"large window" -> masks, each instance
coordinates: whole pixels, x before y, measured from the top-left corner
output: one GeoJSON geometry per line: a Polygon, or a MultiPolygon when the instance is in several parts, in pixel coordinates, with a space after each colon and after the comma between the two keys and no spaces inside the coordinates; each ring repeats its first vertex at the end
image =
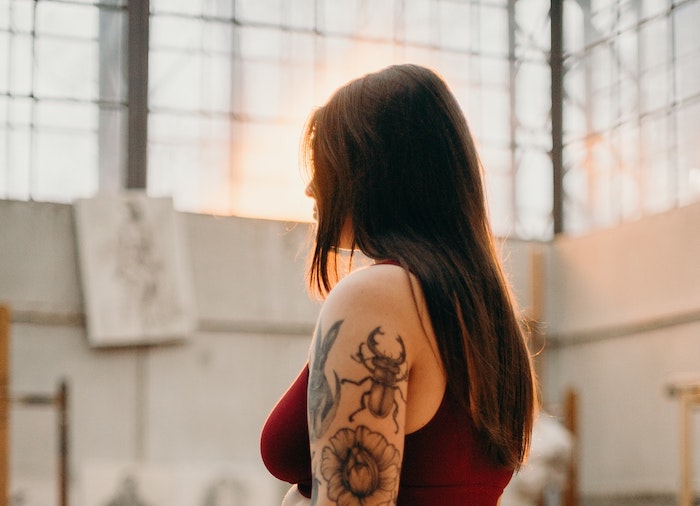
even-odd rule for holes
{"type": "Polygon", "coordinates": [[[700,1],[696,0],[569,0],[565,5],[565,120],[564,154],[565,168],[565,230],[574,233],[612,225],[700,200],[700,38],[700,1]]]}
{"type": "Polygon", "coordinates": [[[120,133],[100,128],[104,117],[114,117],[117,124],[125,115],[125,92],[122,76],[123,63],[119,49],[123,41],[124,11],[116,1],[111,5],[88,2],[64,2],[21,0],[3,0],[0,6],[0,198],[67,201],[77,196],[89,195],[97,190],[100,170],[99,148],[102,142],[110,145],[115,164],[124,156],[120,133]]]}
{"type": "MultiPolygon", "coordinates": [[[[485,169],[492,222],[497,234],[532,239],[549,239],[552,234],[552,193],[548,0],[151,0],[148,54],[147,190],[153,195],[172,195],[177,208],[184,211],[309,220],[311,204],[303,193],[303,180],[297,164],[298,141],[308,112],[348,79],[395,62],[413,62],[433,67],[447,79],[465,111],[480,148],[485,169]]],[[[127,140],[129,101],[127,43],[129,4],[126,0],[0,0],[0,166],[0,198],[64,201],[122,188],[129,151],[127,140]]]]}

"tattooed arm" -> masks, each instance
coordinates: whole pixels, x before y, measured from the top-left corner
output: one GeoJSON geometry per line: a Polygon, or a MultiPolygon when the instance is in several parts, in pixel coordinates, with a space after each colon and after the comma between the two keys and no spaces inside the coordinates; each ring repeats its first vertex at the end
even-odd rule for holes
{"type": "Polygon", "coordinates": [[[311,350],[308,400],[313,479],[312,505],[355,505],[359,506],[394,505],[397,499],[404,441],[409,375],[415,354],[415,311],[408,284],[386,282],[386,277],[407,276],[393,265],[390,270],[373,267],[350,275],[335,287],[323,306],[311,350]]]}

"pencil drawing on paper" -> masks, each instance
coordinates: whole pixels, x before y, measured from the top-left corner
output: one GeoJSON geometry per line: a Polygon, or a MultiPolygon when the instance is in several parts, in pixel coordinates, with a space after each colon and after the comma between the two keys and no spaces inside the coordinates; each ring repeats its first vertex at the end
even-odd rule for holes
{"type": "Polygon", "coordinates": [[[185,252],[171,199],[153,199],[139,193],[130,193],[122,196],[101,197],[76,201],[76,218],[80,263],[89,335],[92,342],[97,345],[143,344],[185,337],[192,330],[194,323],[192,292],[185,252]]]}

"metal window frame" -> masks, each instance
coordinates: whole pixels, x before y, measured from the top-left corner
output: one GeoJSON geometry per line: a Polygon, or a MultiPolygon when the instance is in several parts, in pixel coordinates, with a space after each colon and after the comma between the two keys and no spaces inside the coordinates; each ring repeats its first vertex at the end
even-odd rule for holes
{"type": "Polygon", "coordinates": [[[148,116],[149,38],[149,27],[150,5],[149,0],[129,0],[128,5],[128,99],[127,168],[125,188],[130,189],[146,189],[148,169],[147,165],[148,157],[147,153],[148,133],[148,116]]]}

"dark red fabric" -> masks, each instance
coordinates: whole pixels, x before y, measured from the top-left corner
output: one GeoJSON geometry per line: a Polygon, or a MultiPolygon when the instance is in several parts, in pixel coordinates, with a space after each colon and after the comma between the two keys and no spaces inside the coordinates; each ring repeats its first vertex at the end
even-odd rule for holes
{"type": "Polygon", "coordinates": [[[307,497],[311,497],[311,473],[310,452],[307,417],[307,389],[309,372],[308,363],[273,409],[266,421],[261,434],[261,454],[263,462],[272,475],[281,480],[293,484],[297,484],[301,493],[307,497]]]}
{"type": "MultiPolygon", "coordinates": [[[[458,403],[447,393],[433,419],[424,427],[413,433],[406,435],[398,501],[397,506],[427,506],[431,505],[450,506],[495,506],[500,495],[510,479],[513,470],[495,466],[488,462],[482,449],[482,444],[469,414],[459,407],[458,403]]],[[[261,452],[263,460],[269,471],[278,479],[291,483],[299,483],[300,493],[310,498],[311,484],[311,468],[306,410],[307,404],[308,364],[269,415],[261,434],[261,452]]]]}
{"type": "Polygon", "coordinates": [[[480,435],[474,426],[470,416],[447,391],[440,406],[432,421],[418,431],[406,435],[399,495],[397,504],[401,506],[435,505],[446,506],[476,505],[481,506],[495,506],[512,474],[512,469],[493,465],[486,456],[480,435]]]}

